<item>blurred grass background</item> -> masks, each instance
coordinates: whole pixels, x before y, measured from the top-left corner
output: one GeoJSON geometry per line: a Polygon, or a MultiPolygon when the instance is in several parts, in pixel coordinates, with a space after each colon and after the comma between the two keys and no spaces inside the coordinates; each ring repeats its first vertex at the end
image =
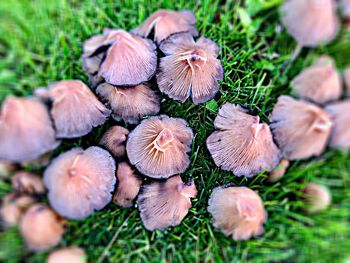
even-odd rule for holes
{"type": "MultiPolygon", "coordinates": [[[[350,65],[350,29],[342,29],[336,41],[327,46],[316,49],[304,49],[296,61],[291,64],[290,59],[296,44],[286,33],[280,25],[278,8],[283,0],[264,0],[228,1],[206,0],[202,1],[170,0],[155,1],[139,0],[110,1],[26,0],[0,0],[0,102],[10,94],[29,96],[35,87],[44,86],[53,81],[67,79],[81,79],[86,82],[88,77],[83,73],[81,61],[82,42],[94,34],[101,33],[104,27],[122,28],[130,31],[142,22],[146,17],[159,8],[174,9],[189,9],[195,12],[200,33],[216,41],[221,46],[220,55],[225,71],[224,81],[216,99],[198,107],[190,101],[180,104],[165,97],[161,112],[186,119],[194,130],[195,135],[191,159],[191,166],[183,177],[193,176],[199,192],[188,215],[181,225],[162,232],[148,232],[143,227],[137,209],[121,209],[112,204],[105,209],[80,222],[71,222],[60,246],[77,245],[85,249],[91,262],[216,262],[350,262],[350,160],[348,151],[328,150],[320,157],[301,162],[294,162],[282,181],[273,184],[267,182],[265,172],[252,179],[239,178],[216,168],[205,146],[205,139],[213,130],[213,122],[218,108],[225,102],[240,103],[249,107],[266,121],[279,95],[290,93],[290,80],[304,68],[312,63],[319,54],[328,54],[335,58],[337,66],[341,70],[350,65]],[[243,242],[235,242],[212,227],[206,205],[212,188],[228,183],[248,186],[259,192],[263,199],[269,215],[265,233],[261,238],[243,242]],[[305,215],[300,198],[304,185],[311,181],[320,182],[330,187],[334,204],[326,211],[314,216],[305,215]]],[[[33,254],[25,248],[16,227],[0,233],[0,262],[44,262],[47,252],[33,254]]],[[[85,147],[96,144],[104,130],[115,122],[111,121],[82,139],[66,140],[54,155],[78,145],[85,147]]],[[[11,191],[8,181],[0,181],[0,197],[11,191]]],[[[42,173],[30,166],[25,168],[42,173]]]]}

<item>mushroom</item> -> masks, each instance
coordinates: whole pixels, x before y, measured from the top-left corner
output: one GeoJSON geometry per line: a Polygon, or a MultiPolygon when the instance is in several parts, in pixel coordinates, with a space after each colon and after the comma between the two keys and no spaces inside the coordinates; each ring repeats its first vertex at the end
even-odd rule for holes
{"type": "Polygon", "coordinates": [[[296,100],[288,96],[280,96],[277,103],[274,108],[270,117],[270,126],[275,139],[285,159],[294,160],[305,159],[314,156],[319,156],[324,151],[333,125],[330,116],[324,110],[313,104],[300,100],[296,100]]]}
{"type": "Polygon", "coordinates": [[[321,211],[326,209],[331,203],[331,195],[327,187],[316,183],[311,182],[313,183],[310,183],[305,187],[303,196],[305,200],[307,203],[306,211],[311,214],[320,212],[321,211]]]}
{"type": "Polygon", "coordinates": [[[113,196],[113,202],[118,205],[122,207],[128,207],[132,206],[134,200],[137,196],[141,187],[142,179],[128,163],[123,162],[118,164],[117,173],[116,172],[117,178],[117,187],[115,192],[113,196]]]}
{"type": "Polygon", "coordinates": [[[322,104],[335,100],[339,99],[342,93],[342,87],[341,78],[335,67],[333,59],[324,55],[323,57],[318,58],[316,64],[302,71],[293,81],[293,88],[294,92],[297,96],[311,100],[317,103],[322,104]]]}
{"type": "Polygon", "coordinates": [[[16,165],[10,162],[2,161],[0,161],[0,179],[8,178],[12,172],[16,169],[16,165]]]}
{"type": "Polygon", "coordinates": [[[169,36],[175,33],[184,32],[189,32],[193,36],[197,36],[198,32],[195,27],[196,21],[195,15],[191,11],[185,10],[180,11],[162,10],[158,10],[150,16],[139,26],[132,31],[132,32],[145,37],[149,37],[154,30],[154,39],[158,44],[169,36]]]}
{"type": "Polygon", "coordinates": [[[290,164],[289,160],[285,159],[284,158],[276,168],[271,171],[268,177],[268,180],[271,182],[276,182],[280,180],[285,174],[290,164]]]}
{"type": "Polygon", "coordinates": [[[219,81],[223,80],[223,68],[219,59],[217,59],[219,49],[215,42],[202,36],[196,43],[191,34],[185,32],[172,35],[162,42],[159,48],[166,56],[160,59],[159,70],[156,76],[160,91],[166,94],[171,98],[179,101],[183,103],[190,95],[195,104],[200,104],[212,99],[218,91],[220,87],[219,81]]]}
{"type": "Polygon", "coordinates": [[[172,118],[165,115],[161,115],[144,120],[129,134],[126,147],[129,160],[142,174],[154,178],[166,178],[176,174],[185,172],[189,165],[190,161],[188,154],[190,152],[193,135],[192,129],[187,126],[187,122],[185,120],[178,118],[172,118]]]}
{"type": "Polygon", "coordinates": [[[183,183],[180,176],[174,176],[165,181],[154,181],[142,187],[137,202],[141,218],[146,229],[152,231],[157,229],[162,230],[171,226],[175,226],[179,225],[188,212],[189,208],[192,206],[190,198],[196,198],[197,192],[195,184],[191,180],[187,183],[183,183]]]}
{"type": "Polygon", "coordinates": [[[21,220],[20,225],[20,231],[26,243],[29,248],[35,251],[42,251],[57,245],[61,240],[62,236],[64,232],[64,228],[65,222],[63,218],[58,215],[51,209],[45,205],[41,204],[36,204],[29,208],[21,220]]]}
{"type": "Polygon", "coordinates": [[[336,148],[346,148],[350,149],[350,99],[338,102],[328,105],[325,109],[331,116],[334,123],[334,126],[332,130],[329,145],[336,148]]]}
{"type": "Polygon", "coordinates": [[[97,87],[96,92],[102,100],[106,101],[110,106],[112,110],[112,117],[117,121],[123,120],[128,123],[135,124],[139,122],[141,118],[146,116],[155,115],[159,113],[160,109],[160,98],[157,93],[145,84],[141,84],[133,87],[116,87],[111,85],[107,83],[103,83],[97,87]]]}
{"type": "Polygon", "coordinates": [[[41,178],[39,175],[30,172],[24,171],[17,171],[11,179],[13,189],[17,192],[21,193],[32,194],[44,194],[45,192],[45,188],[41,178]]]}
{"type": "Polygon", "coordinates": [[[29,166],[35,168],[41,168],[47,166],[49,163],[51,158],[52,152],[50,152],[42,155],[35,159],[31,161],[21,162],[21,166],[29,166]]]}
{"type": "Polygon", "coordinates": [[[212,215],[213,219],[212,223],[214,227],[218,228],[227,236],[231,236],[235,241],[243,240],[247,240],[252,237],[256,237],[263,234],[264,230],[263,226],[267,219],[267,215],[261,198],[256,192],[246,187],[216,187],[213,191],[208,202],[208,212],[212,215]]]}
{"type": "Polygon", "coordinates": [[[347,96],[350,97],[350,68],[349,68],[344,71],[344,75],[345,85],[347,93],[347,96]]]}
{"type": "Polygon", "coordinates": [[[340,0],[340,4],[339,2],[341,12],[343,16],[347,19],[350,19],[350,0],[340,0]]]}
{"type": "Polygon", "coordinates": [[[207,147],[216,165],[224,170],[231,171],[237,176],[242,176],[251,177],[265,170],[271,171],[280,161],[280,152],[273,141],[271,132],[268,125],[264,123],[260,123],[260,117],[249,115],[247,110],[240,106],[229,103],[225,103],[219,111],[218,115],[214,121],[214,125],[217,130],[212,133],[207,139],[207,147]]]}
{"type": "Polygon", "coordinates": [[[120,158],[124,156],[125,156],[126,152],[125,145],[129,132],[127,129],[120,126],[112,126],[104,133],[99,143],[99,145],[107,150],[116,158],[120,158]]]}
{"type": "Polygon", "coordinates": [[[80,148],[74,148],[61,154],[53,160],[44,173],[44,183],[48,191],[48,196],[51,206],[61,215],[70,219],[80,220],[92,214],[94,210],[99,210],[105,207],[112,199],[112,194],[116,180],[115,175],[115,162],[112,156],[105,150],[101,148],[93,146],[84,150],[80,148]]]}
{"type": "Polygon", "coordinates": [[[2,106],[0,114],[0,161],[20,162],[34,160],[43,154],[56,148],[60,143],[56,139],[49,113],[45,105],[35,98],[22,98],[10,96],[6,98],[2,106]]]}
{"type": "Polygon", "coordinates": [[[70,247],[66,247],[55,250],[49,254],[49,255],[47,259],[47,263],[86,263],[87,261],[87,257],[83,249],[82,249],[78,247],[72,246],[70,247]]]}
{"type": "Polygon", "coordinates": [[[54,83],[50,85],[48,90],[44,89],[37,89],[36,94],[44,98],[47,98],[52,101],[53,105],[52,104],[51,114],[53,118],[57,132],[57,137],[62,138],[75,138],[83,136],[89,133],[93,128],[103,124],[108,118],[111,112],[104,106],[84,83],[78,80],[67,80],[54,83]]]}

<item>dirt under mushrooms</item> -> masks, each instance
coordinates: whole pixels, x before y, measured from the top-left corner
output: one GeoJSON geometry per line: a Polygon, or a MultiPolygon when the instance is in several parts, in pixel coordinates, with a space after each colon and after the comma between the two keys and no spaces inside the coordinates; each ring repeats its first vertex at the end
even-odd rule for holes
{"type": "Polygon", "coordinates": [[[99,145],[107,150],[116,158],[121,158],[126,155],[126,146],[125,146],[128,134],[129,134],[129,130],[121,126],[111,126],[102,136],[102,137],[99,142],[99,145]]]}
{"type": "Polygon", "coordinates": [[[15,173],[11,179],[12,185],[12,187],[16,192],[30,194],[44,194],[45,192],[45,188],[42,180],[40,176],[36,174],[30,172],[24,171],[19,171],[15,173]]]}
{"type": "Polygon", "coordinates": [[[66,247],[55,250],[49,254],[48,258],[47,259],[47,263],[83,263],[87,262],[87,257],[83,249],[82,249],[78,247],[70,246],[72,247],[66,247]]]}

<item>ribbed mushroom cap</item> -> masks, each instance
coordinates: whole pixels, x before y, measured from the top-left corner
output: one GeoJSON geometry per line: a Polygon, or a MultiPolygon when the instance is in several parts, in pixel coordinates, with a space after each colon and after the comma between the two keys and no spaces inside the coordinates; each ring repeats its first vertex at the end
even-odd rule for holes
{"type": "Polygon", "coordinates": [[[246,187],[216,187],[213,191],[208,202],[208,212],[212,215],[213,219],[212,223],[214,227],[219,228],[226,236],[230,236],[235,240],[246,240],[261,235],[264,231],[263,225],[267,219],[267,214],[264,208],[263,202],[258,194],[252,190],[246,187]]]}
{"type": "Polygon", "coordinates": [[[275,140],[285,158],[292,160],[306,159],[312,156],[319,156],[325,149],[332,127],[332,121],[329,115],[324,110],[313,104],[300,100],[296,100],[288,96],[280,96],[276,104],[270,117],[271,124],[270,125],[275,140]]]}
{"type": "Polygon", "coordinates": [[[83,263],[87,262],[86,255],[83,249],[82,249],[78,247],[72,247],[66,247],[55,250],[49,254],[49,255],[47,259],[47,263],[83,263]]]}
{"type": "Polygon", "coordinates": [[[350,0],[340,0],[340,8],[341,12],[345,18],[349,19],[350,17],[350,0]]]}
{"type": "Polygon", "coordinates": [[[349,68],[344,71],[344,75],[345,85],[347,93],[347,96],[350,97],[350,68],[349,68]]]}
{"type": "Polygon", "coordinates": [[[112,126],[104,133],[99,143],[99,145],[109,151],[115,158],[119,158],[123,157],[126,153],[125,145],[129,132],[126,128],[119,126],[112,126]]]}
{"type": "Polygon", "coordinates": [[[118,163],[117,174],[116,172],[117,178],[117,185],[116,190],[113,196],[113,202],[118,205],[122,207],[128,207],[132,206],[134,200],[137,196],[141,187],[142,181],[142,177],[138,175],[132,167],[126,162],[118,163]]]}
{"type": "Polygon", "coordinates": [[[135,124],[139,122],[141,118],[158,114],[160,110],[160,98],[156,92],[146,85],[142,84],[132,87],[116,87],[111,85],[107,83],[103,83],[97,87],[96,92],[102,100],[107,102],[110,106],[112,110],[112,117],[118,121],[123,120],[128,123],[135,124]]]}
{"type": "Polygon", "coordinates": [[[171,98],[183,102],[190,96],[195,104],[201,104],[213,98],[220,88],[218,81],[223,79],[223,68],[219,59],[217,59],[218,53],[218,47],[212,40],[201,37],[196,43],[191,34],[185,32],[172,35],[162,42],[160,46],[161,51],[167,56],[161,58],[159,68],[157,75],[157,81],[160,91],[168,95],[171,98]]]}
{"type": "Polygon", "coordinates": [[[142,187],[137,202],[141,218],[146,229],[152,231],[157,229],[159,230],[163,230],[168,227],[179,225],[188,212],[192,205],[190,198],[196,197],[197,193],[195,184],[191,181],[187,183],[183,183],[180,176],[173,176],[164,182],[160,181],[155,181],[142,187]]]}
{"type": "Polygon", "coordinates": [[[188,168],[190,161],[188,154],[190,152],[193,135],[192,129],[187,126],[187,122],[185,120],[178,118],[171,118],[165,115],[154,117],[152,117],[141,122],[129,135],[127,143],[127,154],[130,161],[142,174],[155,178],[167,178],[172,175],[182,173],[188,168]]]}
{"type": "Polygon", "coordinates": [[[2,106],[0,114],[0,160],[19,162],[33,160],[41,155],[54,149],[58,146],[60,142],[56,140],[55,134],[49,114],[49,113],[45,105],[35,98],[22,98],[10,96],[6,98],[2,106]]]}
{"type": "Polygon", "coordinates": [[[329,144],[331,147],[342,148],[346,148],[350,149],[350,99],[342,101],[328,105],[325,109],[331,116],[334,124],[331,135],[329,144]]]}
{"type": "Polygon", "coordinates": [[[41,204],[37,204],[28,209],[21,220],[20,227],[20,231],[28,247],[35,251],[41,251],[57,245],[61,240],[62,236],[64,232],[64,227],[65,223],[64,219],[57,214],[51,209],[45,205],[41,204]]]}
{"type": "Polygon", "coordinates": [[[333,59],[329,57],[323,56],[318,59],[315,65],[305,69],[293,80],[293,88],[294,92],[297,96],[311,100],[317,103],[323,104],[331,101],[339,99],[342,93],[342,87],[341,78],[335,67],[333,59]]]}
{"type": "Polygon", "coordinates": [[[17,192],[21,193],[34,194],[41,194],[45,193],[45,188],[42,180],[40,176],[36,174],[30,172],[24,171],[17,171],[11,179],[12,184],[12,188],[17,192]]]}
{"type": "Polygon", "coordinates": [[[162,10],[158,10],[150,16],[139,26],[132,31],[134,33],[145,37],[149,37],[154,29],[154,39],[158,44],[172,34],[182,32],[189,32],[193,36],[197,36],[198,32],[195,27],[196,21],[195,15],[190,11],[186,10],[178,11],[162,10]]]}
{"type": "Polygon", "coordinates": [[[280,162],[280,153],[272,138],[271,132],[268,125],[264,123],[260,123],[259,117],[248,114],[246,110],[240,106],[229,103],[225,103],[219,111],[218,115],[215,120],[214,125],[217,130],[207,138],[207,147],[213,158],[216,165],[224,170],[232,171],[237,176],[242,176],[251,177],[265,170],[272,170],[280,162]]]}
{"type": "Polygon", "coordinates": [[[56,157],[45,171],[44,176],[44,183],[48,190],[48,196],[51,206],[61,215],[68,218],[77,220],[82,219],[92,214],[94,210],[99,210],[105,207],[112,199],[112,194],[116,180],[115,175],[115,162],[109,153],[101,148],[97,147],[90,147],[84,150],[80,148],[74,148],[56,157]]]}
{"type": "Polygon", "coordinates": [[[338,32],[338,23],[336,13],[334,0],[286,0],[282,6],[282,22],[291,36],[302,46],[309,47],[313,47],[330,42],[335,38],[338,32]]]}
{"type": "Polygon", "coordinates": [[[9,177],[12,172],[16,169],[16,165],[10,162],[2,161],[0,161],[0,179],[7,178],[9,177]]]}
{"type": "Polygon", "coordinates": [[[306,208],[307,212],[312,213],[317,213],[321,211],[326,209],[331,203],[331,196],[330,192],[327,187],[324,186],[316,183],[310,183],[305,187],[304,192],[304,198],[307,203],[308,203],[308,207],[306,208]]]}
{"type": "Polygon", "coordinates": [[[78,80],[67,80],[57,82],[50,85],[48,90],[44,89],[39,89],[35,92],[41,97],[50,99],[53,102],[51,112],[57,132],[57,137],[62,138],[74,138],[83,136],[89,133],[94,128],[104,123],[108,118],[111,112],[104,106],[84,83],[78,80]]]}
{"type": "Polygon", "coordinates": [[[273,169],[270,173],[268,177],[268,180],[271,182],[276,182],[280,180],[285,174],[290,164],[289,160],[285,159],[281,161],[278,166],[273,169]]]}

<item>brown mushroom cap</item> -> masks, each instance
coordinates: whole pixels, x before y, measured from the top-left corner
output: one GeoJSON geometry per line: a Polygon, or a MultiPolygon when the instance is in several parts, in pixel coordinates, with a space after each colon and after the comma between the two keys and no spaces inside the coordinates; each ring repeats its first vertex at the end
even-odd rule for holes
{"type": "Polygon", "coordinates": [[[123,162],[118,164],[117,173],[116,172],[117,178],[117,187],[115,192],[113,196],[113,202],[118,205],[122,207],[128,207],[132,206],[134,200],[137,196],[141,187],[142,179],[128,163],[123,162]]]}
{"type": "Polygon", "coordinates": [[[112,199],[112,194],[116,180],[115,175],[115,162],[113,158],[107,151],[97,147],[90,147],[85,150],[78,148],[74,148],[60,155],[54,159],[45,171],[44,176],[44,183],[48,190],[48,197],[51,205],[59,214],[68,218],[77,220],[82,219],[92,214],[94,210],[99,210],[105,207],[112,199]]]}
{"type": "Polygon", "coordinates": [[[195,15],[190,11],[186,10],[178,11],[162,10],[158,10],[150,16],[139,26],[132,31],[134,33],[146,37],[150,36],[152,31],[154,30],[154,39],[158,44],[172,34],[182,32],[189,32],[193,36],[197,36],[198,32],[195,27],[196,21],[195,15]]]}
{"type": "Polygon", "coordinates": [[[271,182],[276,182],[280,180],[285,174],[290,164],[289,160],[285,159],[280,162],[280,164],[273,170],[272,170],[268,177],[268,180],[271,182]]]}
{"type": "Polygon", "coordinates": [[[300,100],[296,100],[288,96],[280,96],[276,104],[270,117],[271,122],[270,126],[275,139],[284,157],[290,160],[306,159],[312,156],[319,156],[325,149],[332,127],[332,122],[330,117],[324,110],[313,104],[300,100]]]}
{"type": "Polygon", "coordinates": [[[49,254],[48,258],[47,259],[47,263],[83,263],[87,262],[86,255],[83,249],[77,247],[71,246],[73,247],[66,247],[55,250],[49,254]]]}
{"type": "Polygon", "coordinates": [[[190,198],[196,197],[197,193],[195,184],[191,181],[188,183],[183,183],[180,176],[173,176],[164,182],[160,181],[155,181],[142,187],[137,202],[141,218],[146,229],[152,231],[157,229],[159,230],[163,230],[168,227],[179,225],[188,212],[189,208],[192,206],[190,198]]]}
{"type": "Polygon", "coordinates": [[[34,194],[41,194],[45,193],[45,188],[42,180],[40,176],[36,174],[30,172],[24,171],[17,171],[11,179],[13,189],[17,192],[21,193],[34,194]]]}
{"type": "Polygon", "coordinates": [[[195,104],[201,104],[213,98],[220,88],[218,81],[223,80],[223,68],[219,59],[217,59],[218,53],[218,47],[212,40],[201,37],[196,43],[193,39],[192,35],[186,32],[172,35],[162,42],[160,46],[161,51],[167,56],[161,58],[159,68],[157,75],[157,81],[160,91],[168,95],[171,98],[183,102],[190,96],[195,104]]]}
{"type": "Polygon", "coordinates": [[[112,117],[117,121],[123,120],[128,123],[135,124],[139,122],[142,117],[148,116],[155,115],[159,113],[160,109],[160,98],[156,92],[146,85],[142,84],[132,87],[116,87],[111,85],[107,83],[103,83],[97,87],[96,92],[102,100],[107,102],[110,106],[112,110],[112,117]]]}
{"type": "Polygon", "coordinates": [[[56,140],[55,133],[48,111],[45,105],[35,98],[22,98],[10,96],[6,98],[2,106],[0,114],[0,160],[19,162],[33,160],[41,155],[54,149],[61,143],[56,140]]]}
{"type": "Polygon", "coordinates": [[[350,68],[349,68],[344,71],[344,75],[345,85],[347,93],[347,96],[350,97],[350,68]]]}
{"type": "Polygon", "coordinates": [[[7,178],[9,177],[12,172],[16,169],[16,165],[12,163],[4,161],[0,161],[0,179],[7,178]]]}
{"type": "Polygon", "coordinates": [[[282,22],[291,36],[302,46],[309,47],[313,47],[330,42],[336,37],[339,28],[337,18],[335,4],[333,0],[286,0],[282,6],[281,10],[282,12],[282,22]]]}
{"type": "Polygon", "coordinates": [[[20,227],[20,231],[28,247],[35,251],[41,251],[57,245],[61,240],[62,236],[64,232],[64,227],[65,221],[51,209],[45,205],[41,204],[37,204],[28,209],[21,220],[20,227]]]}
{"type": "Polygon", "coordinates": [[[331,101],[339,99],[342,93],[342,87],[341,78],[335,67],[333,59],[329,57],[323,56],[317,60],[316,64],[302,71],[293,81],[293,89],[296,95],[302,98],[306,98],[311,100],[317,103],[323,104],[331,101]]]}
{"type": "Polygon", "coordinates": [[[129,132],[126,128],[119,126],[112,126],[104,133],[99,143],[99,145],[109,151],[115,158],[119,158],[123,157],[126,153],[125,145],[129,132]]]}
{"type": "Polygon", "coordinates": [[[308,206],[306,209],[308,213],[317,213],[321,211],[326,209],[331,203],[331,195],[329,189],[325,186],[315,183],[310,183],[305,187],[304,192],[304,198],[308,204],[308,206]]]}
{"type": "Polygon", "coordinates": [[[130,161],[142,174],[155,178],[167,178],[175,174],[182,173],[188,168],[190,161],[188,154],[190,152],[193,135],[192,129],[187,126],[187,122],[185,120],[178,118],[171,118],[165,115],[161,115],[144,120],[130,133],[127,142],[127,154],[130,161]]]}
{"type": "Polygon", "coordinates": [[[217,130],[207,138],[207,147],[213,158],[216,165],[224,170],[232,171],[237,176],[242,176],[251,177],[265,170],[272,170],[280,162],[280,153],[273,141],[271,132],[268,125],[264,123],[260,123],[260,120],[258,116],[249,115],[245,109],[240,106],[229,103],[225,103],[219,111],[218,115],[215,120],[214,125],[217,130]]]}
{"type": "Polygon", "coordinates": [[[84,83],[78,80],[67,80],[57,82],[50,85],[48,90],[41,89],[37,90],[37,94],[42,97],[51,99],[53,103],[51,111],[51,114],[53,118],[57,132],[57,137],[62,138],[74,138],[83,136],[89,133],[94,128],[104,123],[108,118],[111,112],[104,106],[84,83]]]}
{"type": "Polygon", "coordinates": [[[329,146],[337,148],[346,148],[350,149],[350,99],[342,101],[328,105],[325,109],[331,116],[334,123],[334,127],[333,127],[330,139],[329,146]]]}
{"type": "Polygon", "coordinates": [[[267,219],[267,214],[264,208],[263,202],[258,194],[252,190],[246,187],[216,187],[213,191],[208,202],[208,212],[213,216],[213,226],[220,229],[226,236],[230,236],[235,240],[245,240],[261,235],[264,231],[263,225],[267,219]]]}

